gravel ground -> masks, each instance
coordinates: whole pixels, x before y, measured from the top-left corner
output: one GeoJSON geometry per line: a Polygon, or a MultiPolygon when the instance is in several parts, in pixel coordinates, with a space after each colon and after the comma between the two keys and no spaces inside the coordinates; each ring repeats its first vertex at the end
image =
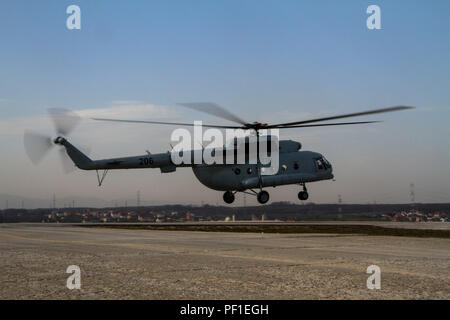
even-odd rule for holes
{"type": "Polygon", "coordinates": [[[86,228],[67,225],[31,224],[2,224],[0,228],[0,299],[450,299],[450,239],[316,234],[272,234],[171,231],[121,230],[86,228]],[[78,265],[81,269],[81,290],[69,290],[66,286],[66,268],[70,265],[78,265]],[[366,268],[373,263],[381,268],[381,290],[369,290],[366,286],[367,277],[366,268]]]}

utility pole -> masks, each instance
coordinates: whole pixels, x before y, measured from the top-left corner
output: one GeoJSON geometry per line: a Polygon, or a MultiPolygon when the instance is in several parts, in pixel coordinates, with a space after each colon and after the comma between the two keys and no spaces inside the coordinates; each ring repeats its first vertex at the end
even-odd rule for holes
{"type": "Polygon", "coordinates": [[[53,194],[53,209],[56,209],[56,196],[57,195],[53,194]]]}
{"type": "Polygon", "coordinates": [[[137,194],[137,206],[139,207],[141,205],[140,192],[138,189],[137,194]]]}

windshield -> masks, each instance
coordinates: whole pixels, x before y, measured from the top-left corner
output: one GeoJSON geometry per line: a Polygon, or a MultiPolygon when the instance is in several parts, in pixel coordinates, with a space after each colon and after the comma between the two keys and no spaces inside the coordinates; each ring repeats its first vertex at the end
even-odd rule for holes
{"type": "Polygon", "coordinates": [[[326,170],[330,168],[331,168],[331,164],[323,157],[315,160],[316,166],[318,170],[326,170]]]}

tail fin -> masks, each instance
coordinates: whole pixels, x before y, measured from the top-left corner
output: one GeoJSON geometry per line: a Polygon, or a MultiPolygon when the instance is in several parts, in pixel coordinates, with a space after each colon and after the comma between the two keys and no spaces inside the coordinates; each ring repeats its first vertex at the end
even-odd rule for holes
{"type": "Polygon", "coordinates": [[[60,137],[59,137],[54,140],[54,144],[58,144],[64,146],[68,155],[75,164],[79,169],[87,170],[92,169],[92,167],[93,161],[87,156],[74,146],[70,143],[64,138],[60,137]]]}

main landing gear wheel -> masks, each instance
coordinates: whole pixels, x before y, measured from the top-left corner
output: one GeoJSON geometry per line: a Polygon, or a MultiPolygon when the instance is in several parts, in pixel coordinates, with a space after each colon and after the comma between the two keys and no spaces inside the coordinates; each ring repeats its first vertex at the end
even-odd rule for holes
{"type": "Polygon", "coordinates": [[[257,199],[260,204],[264,204],[268,202],[269,200],[269,193],[266,191],[260,191],[257,195],[257,199]]]}
{"type": "Polygon", "coordinates": [[[303,191],[299,192],[298,195],[299,200],[303,201],[307,200],[309,195],[308,194],[306,187],[306,185],[305,184],[301,184],[303,185],[303,191]]]}
{"type": "Polygon", "coordinates": [[[226,191],[223,196],[223,200],[228,204],[229,204],[233,203],[235,199],[235,195],[230,191],[226,191]]]}
{"type": "Polygon", "coordinates": [[[308,194],[306,191],[302,191],[298,193],[298,196],[299,200],[305,201],[306,200],[307,200],[309,195],[308,194]]]}

